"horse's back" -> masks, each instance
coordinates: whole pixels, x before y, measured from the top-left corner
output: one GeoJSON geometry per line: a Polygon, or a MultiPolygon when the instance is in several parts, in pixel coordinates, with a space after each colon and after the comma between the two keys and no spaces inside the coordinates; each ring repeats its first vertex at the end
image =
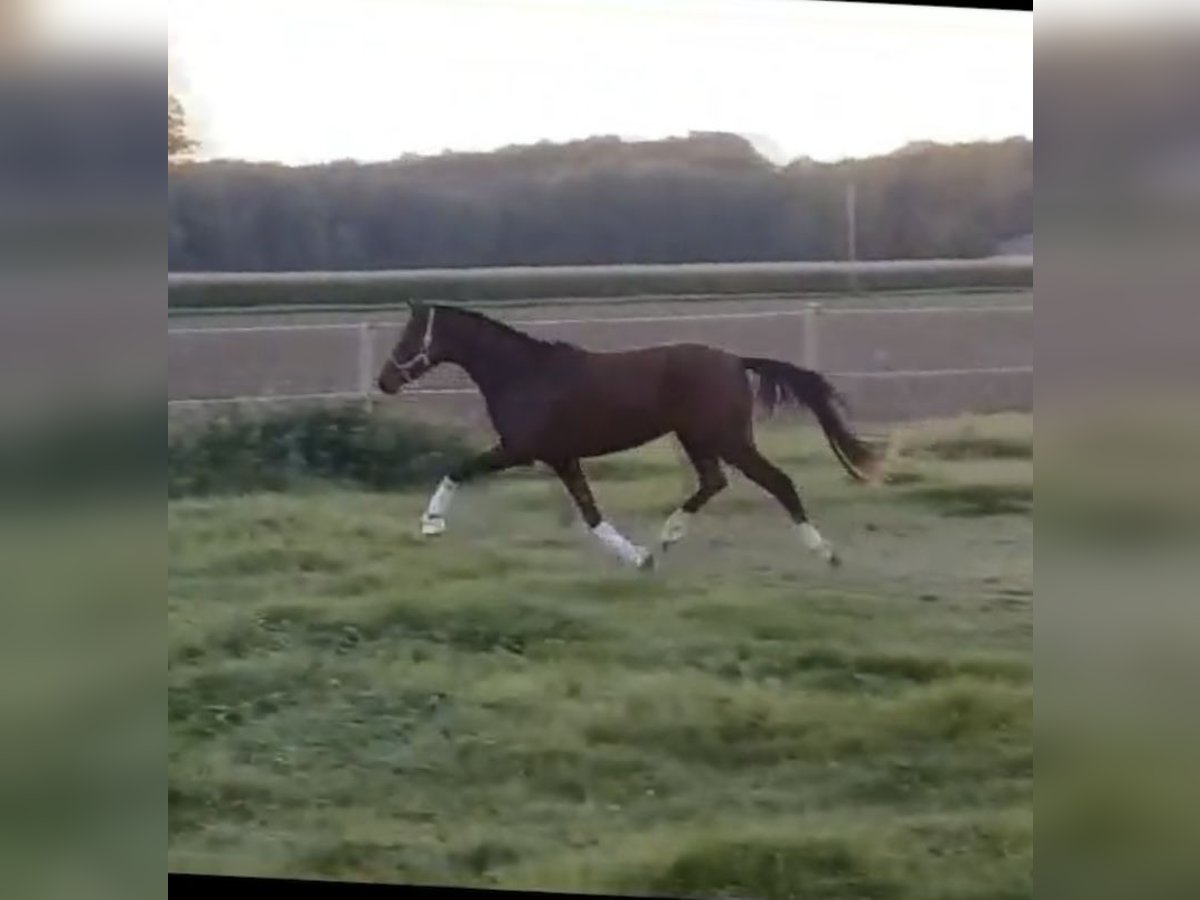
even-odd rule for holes
{"type": "Polygon", "coordinates": [[[725,381],[735,375],[740,382],[744,368],[741,358],[737,355],[723,349],[700,343],[678,343],[664,346],[670,372],[676,377],[686,380],[693,380],[699,383],[709,383],[715,379],[725,381]]]}
{"type": "Polygon", "coordinates": [[[676,392],[691,386],[698,390],[710,390],[717,384],[744,384],[744,367],[740,357],[723,349],[696,342],[678,342],[617,351],[589,353],[591,371],[620,381],[635,380],[645,388],[653,386],[672,389],[676,392]]]}
{"type": "Polygon", "coordinates": [[[720,348],[696,342],[676,342],[615,351],[592,352],[588,353],[597,364],[625,367],[630,365],[689,366],[718,366],[726,369],[741,367],[740,357],[720,348]]]}
{"type": "Polygon", "coordinates": [[[725,350],[697,342],[677,342],[600,355],[605,358],[597,370],[612,376],[614,389],[620,383],[628,396],[638,396],[641,402],[654,407],[657,415],[669,429],[684,434],[702,436],[714,431],[739,430],[750,415],[752,395],[741,357],[725,350]]]}

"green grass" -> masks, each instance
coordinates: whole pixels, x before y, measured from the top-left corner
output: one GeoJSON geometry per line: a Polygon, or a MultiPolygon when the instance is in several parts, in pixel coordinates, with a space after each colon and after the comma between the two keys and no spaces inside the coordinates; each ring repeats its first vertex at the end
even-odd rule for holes
{"type": "Polygon", "coordinates": [[[199,428],[168,428],[167,498],[243,493],[253,491],[302,491],[309,487],[336,482],[347,488],[395,489],[424,484],[476,452],[457,432],[404,418],[370,413],[355,404],[337,408],[275,411],[265,417],[243,414],[226,419],[214,418],[199,428]]]}
{"type": "MultiPolygon", "coordinates": [[[[737,475],[652,576],[622,570],[578,526],[560,523],[559,487],[544,478],[502,477],[459,493],[446,535],[431,544],[417,537],[415,522],[428,493],[370,494],[339,489],[169,502],[169,865],[173,870],[689,896],[840,898],[1014,898],[1032,895],[1032,521],[1027,505],[981,504],[964,516],[957,502],[930,500],[929,491],[1031,492],[1032,460],[1020,456],[931,452],[942,426],[909,431],[893,468],[912,477],[877,490],[849,484],[818,436],[806,431],[764,430],[763,449],[793,474],[815,521],[846,557],[836,572],[802,551],[774,503],[737,475]]],[[[593,480],[600,506],[623,531],[646,542],[684,492],[687,476],[666,443],[613,459],[593,480]]],[[[974,422],[979,434],[1019,439],[1019,419],[974,422]]]]}

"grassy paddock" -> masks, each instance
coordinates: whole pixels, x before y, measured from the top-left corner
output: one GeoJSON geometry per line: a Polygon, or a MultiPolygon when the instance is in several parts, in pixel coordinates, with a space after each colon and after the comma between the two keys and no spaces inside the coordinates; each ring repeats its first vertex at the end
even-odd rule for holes
{"type": "MultiPolygon", "coordinates": [[[[374,494],[336,489],[169,502],[169,865],[178,870],[749,898],[1014,898],[1032,895],[1032,424],[1028,417],[1008,416],[906,428],[897,441],[888,485],[874,490],[848,483],[817,433],[789,428],[763,429],[763,448],[794,475],[815,520],[844,552],[846,567],[833,573],[799,548],[774,503],[740,477],[698,517],[689,536],[651,577],[621,570],[575,525],[558,519],[560,489],[543,476],[503,477],[460,493],[445,537],[422,543],[414,524],[428,492],[374,494]]],[[[667,443],[592,466],[597,498],[614,523],[647,541],[685,490],[686,475],[667,443]]]]}
{"type": "Polygon", "coordinates": [[[883,291],[997,289],[1031,289],[1033,282],[1032,259],[1016,257],[976,260],[927,260],[865,262],[853,266],[843,263],[753,263],[662,266],[608,266],[422,270],[358,272],[234,273],[170,273],[168,277],[168,306],[170,310],[221,308],[390,305],[408,297],[456,302],[494,302],[573,298],[617,298],[635,295],[726,296],[841,293],[856,283],[862,291],[883,291]]]}

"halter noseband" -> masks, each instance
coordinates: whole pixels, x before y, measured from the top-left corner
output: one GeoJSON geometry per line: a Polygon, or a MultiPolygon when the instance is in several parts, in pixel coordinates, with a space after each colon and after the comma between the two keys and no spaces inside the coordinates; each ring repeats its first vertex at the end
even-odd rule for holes
{"type": "Polygon", "coordinates": [[[430,363],[429,351],[432,345],[434,317],[436,312],[435,308],[429,307],[426,326],[420,350],[405,362],[398,361],[395,357],[395,348],[387,359],[405,378],[406,382],[412,379],[409,374],[412,368],[421,363],[430,363]]]}

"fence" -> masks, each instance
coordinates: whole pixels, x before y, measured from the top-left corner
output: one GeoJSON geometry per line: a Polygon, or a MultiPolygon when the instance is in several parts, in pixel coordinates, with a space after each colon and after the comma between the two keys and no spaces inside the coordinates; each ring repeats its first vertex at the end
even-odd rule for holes
{"type": "Polygon", "coordinates": [[[559,266],[339,272],[168,273],[168,308],[175,310],[279,308],[392,305],[397,297],[423,297],[431,300],[481,303],[578,298],[627,298],[637,295],[658,294],[677,297],[716,295],[731,298],[768,294],[875,292],[993,289],[1030,290],[1033,283],[1033,260],[1031,255],[965,259],[930,259],[753,263],[714,263],[559,266]]]}
{"type": "MultiPolygon", "coordinates": [[[[718,345],[745,355],[770,355],[827,372],[865,417],[886,420],[1032,407],[1032,305],[929,306],[902,308],[842,308],[810,302],[797,309],[794,302],[778,309],[700,312],[683,315],[627,315],[515,320],[517,327],[602,350],[655,343],[695,340],[718,345]]],[[[352,321],[335,323],[173,328],[168,330],[168,406],[174,409],[229,404],[339,400],[374,402],[376,375],[402,323],[379,321],[352,321]]],[[[479,413],[476,389],[456,370],[438,369],[404,393],[404,400],[438,404],[451,414],[479,413]]]]}

